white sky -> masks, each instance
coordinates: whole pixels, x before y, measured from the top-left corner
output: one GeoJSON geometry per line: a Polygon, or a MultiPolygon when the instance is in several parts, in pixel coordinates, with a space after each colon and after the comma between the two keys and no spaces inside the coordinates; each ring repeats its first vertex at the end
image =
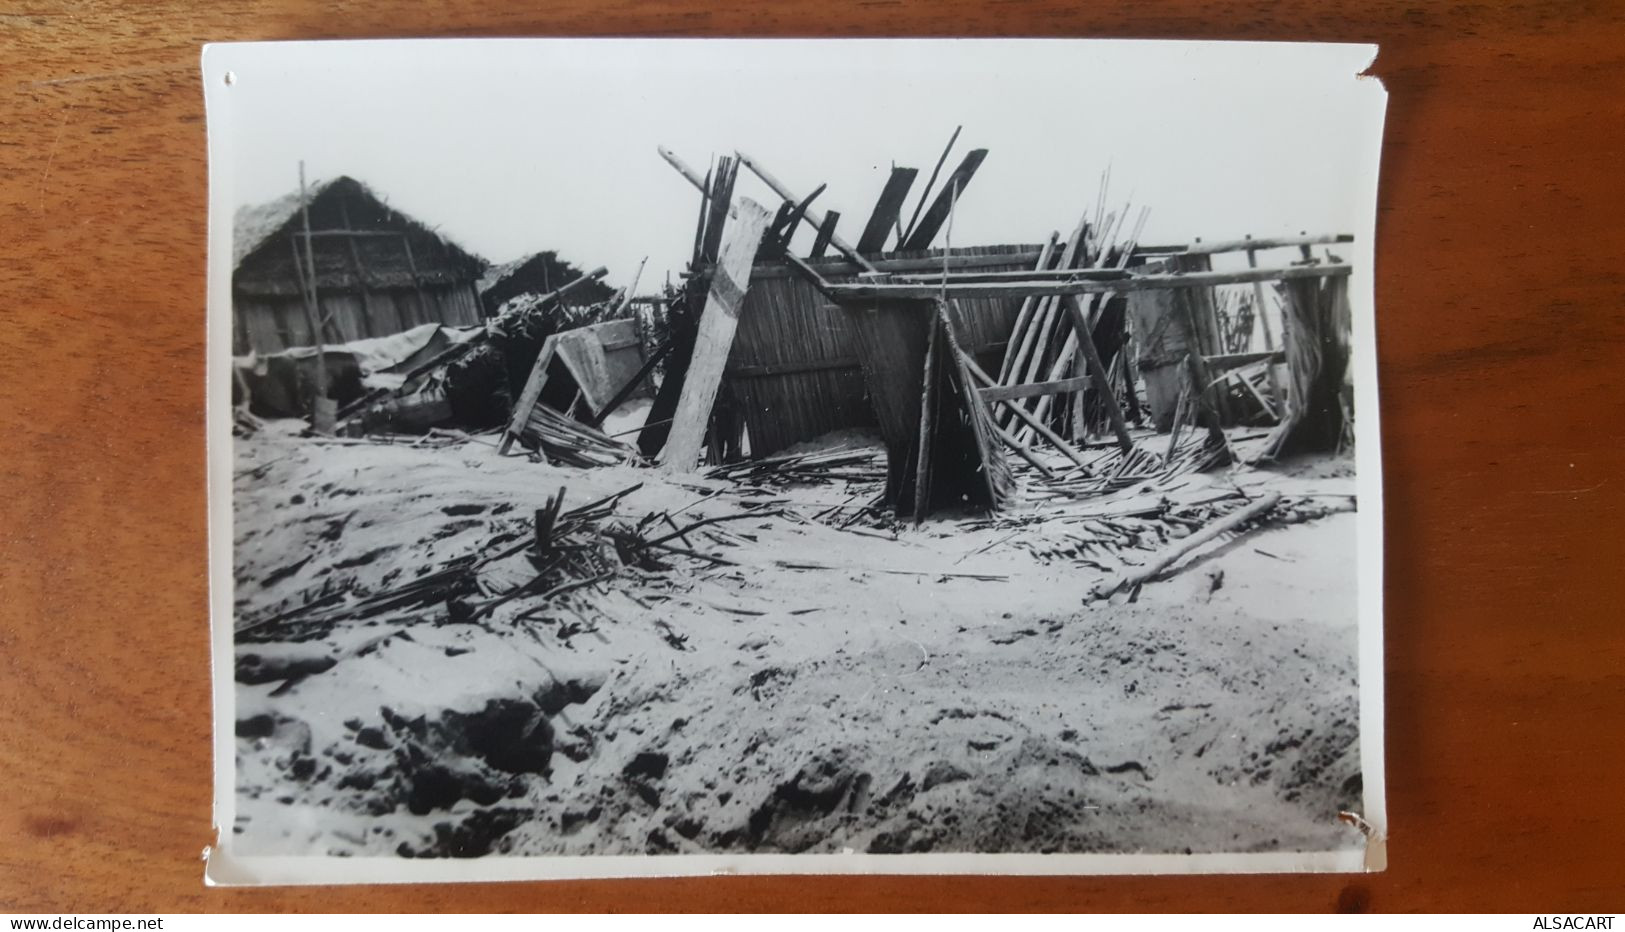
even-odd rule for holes
{"type": "MultiPolygon", "coordinates": [[[[691,247],[698,196],[655,152],[664,144],[703,173],[710,158],[739,148],[757,158],[799,195],[828,182],[815,208],[841,210],[844,238],[855,241],[894,161],[920,170],[904,219],[954,126],[965,126],[943,175],[972,147],[991,150],[957,210],[953,236],[958,245],[1041,241],[1093,208],[1102,171],[1111,166],[1109,204],[1151,207],[1144,243],[1314,232],[1354,232],[1366,240],[1349,258],[1368,253],[1384,93],[1376,80],[1353,80],[1375,54],[1372,46],[1043,40],[861,40],[837,42],[750,40],[433,40],[397,42],[211,45],[205,58],[212,133],[231,164],[215,167],[233,206],[269,200],[296,187],[301,158],[311,179],[348,174],[369,184],[400,208],[495,263],[549,248],[583,268],[606,265],[611,285],[625,285],[642,257],[650,257],[640,292],[682,269],[691,247]]],[[[743,169],[737,191],[775,207],[778,200],[743,169]]]]}

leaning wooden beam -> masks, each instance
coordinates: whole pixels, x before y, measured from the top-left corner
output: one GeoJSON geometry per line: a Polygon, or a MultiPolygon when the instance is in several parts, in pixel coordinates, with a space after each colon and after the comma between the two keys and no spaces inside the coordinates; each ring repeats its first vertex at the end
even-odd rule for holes
{"type": "Polygon", "coordinates": [[[812,285],[827,299],[834,300],[828,289],[828,282],[803,260],[786,250],[781,255],[788,265],[812,285]]]}
{"type": "Polygon", "coordinates": [[[559,337],[557,333],[547,337],[538,355],[522,392],[512,409],[510,420],[503,433],[498,450],[499,454],[506,454],[530,418],[532,410],[537,403],[548,378],[548,369],[555,355],[559,337]]]}
{"type": "Polygon", "coordinates": [[[1055,479],[1055,473],[1029,449],[1003,428],[994,423],[991,426],[995,434],[1006,446],[1031,465],[1047,478],[1055,479]]]}
{"type": "Polygon", "coordinates": [[[621,294],[621,298],[609,316],[609,319],[615,319],[633,302],[633,296],[648,258],[646,255],[640,263],[629,285],[624,288],[621,294]]]}
{"type": "Polygon", "coordinates": [[[1037,281],[958,284],[950,279],[946,281],[899,284],[864,282],[831,284],[831,292],[844,302],[859,299],[924,300],[945,296],[952,298],[992,298],[1100,294],[1105,293],[1124,294],[1134,292],[1245,283],[1256,281],[1284,281],[1297,279],[1348,276],[1352,266],[1340,263],[1318,265],[1233,271],[1148,275],[1120,280],[1055,282],[1037,281]]]}
{"type": "Polygon", "coordinates": [[[805,216],[810,204],[826,190],[827,183],[818,186],[799,203],[792,206],[787,201],[785,207],[789,207],[783,227],[778,234],[778,239],[786,251],[805,216]]]}
{"type": "MultiPolygon", "coordinates": [[[[1008,342],[1018,347],[1018,352],[1007,352],[1002,355],[999,376],[1000,383],[1007,381],[1027,332],[1033,321],[1035,307],[1039,300],[1028,296],[1021,305],[1008,342]]],[[[1059,239],[1058,233],[1052,233],[1049,241],[1041,252],[1034,271],[1046,271],[1059,239]]]]}
{"type": "Polygon", "coordinates": [[[694,471],[738,323],[738,316],[750,278],[752,266],[770,213],[750,198],[740,198],[735,220],[724,230],[717,266],[713,273],[698,328],[694,350],[666,444],[659,459],[664,470],[672,472],[694,471]]]}
{"type": "Polygon", "coordinates": [[[989,506],[997,511],[1007,499],[1013,489],[1014,480],[995,442],[994,429],[988,404],[975,390],[969,355],[956,336],[958,308],[949,302],[939,301],[937,305],[937,320],[941,323],[950,354],[949,362],[955,366],[957,378],[952,380],[959,393],[977,447],[980,466],[976,472],[987,490],[989,506]]]}
{"type": "MultiPolygon", "coordinates": [[[[743,153],[736,151],[735,155],[740,163],[750,170],[781,198],[794,202],[801,200],[756,161],[743,153]]],[[[832,231],[830,242],[843,256],[869,271],[876,271],[875,267],[846,241],[832,231]]],[[[824,222],[823,215],[809,208],[805,216],[814,226],[822,227],[824,222]]]]}
{"type": "Polygon", "coordinates": [[[838,211],[831,210],[824,218],[824,222],[820,225],[810,253],[809,258],[816,260],[822,258],[828,249],[838,221],[841,215],[838,211]]]}
{"type": "MultiPolygon", "coordinates": [[[[972,358],[967,354],[962,360],[973,377],[982,382],[986,387],[980,390],[983,401],[990,404],[996,402],[1003,405],[1014,414],[1017,419],[1048,441],[1077,465],[1088,469],[1089,465],[1078,451],[1052,430],[1016,403],[1014,399],[997,397],[992,393],[1004,390],[996,386],[991,377],[977,366],[972,358]]],[[[1010,440],[1020,442],[1011,435],[1010,440]]]]}
{"type": "Polygon", "coordinates": [[[1090,377],[1094,380],[1098,398],[1106,411],[1123,452],[1131,453],[1134,447],[1107,372],[1096,348],[1086,313],[1075,295],[1068,295],[1064,298],[1076,332],[1076,342],[1083,351],[1090,377]]]}
{"type": "Polygon", "coordinates": [[[669,353],[673,347],[673,341],[668,339],[653,351],[637,372],[619,389],[613,395],[603,407],[584,422],[587,426],[596,428],[637,389],[642,382],[649,377],[653,370],[669,353]]]}
{"type": "Polygon", "coordinates": [[[939,337],[939,323],[935,319],[928,324],[927,346],[923,370],[920,419],[918,426],[913,509],[913,519],[916,524],[922,522],[927,512],[930,498],[931,468],[931,451],[936,411],[935,389],[938,376],[936,369],[936,360],[939,337]]]}
{"type": "Polygon", "coordinates": [[[1096,588],[1091,594],[1091,599],[1104,599],[1118,592],[1132,592],[1167,569],[1188,553],[1224,533],[1273,509],[1282,500],[1279,492],[1271,492],[1253,503],[1208,525],[1160,552],[1148,563],[1124,574],[1108,585],[1096,588]]]}
{"type": "Polygon", "coordinates": [[[700,175],[678,156],[670,150],[663,146],[657,146],[657,150],[661,157],[703,194],[709,196],[709,186],[702,180],[700,175]]]}
{"type": "Polygon", "coordinates": [[[976,149],[970,151],[958,167],[945,180],[938,196],[902,245],[902,250],[920,250],[928,248],[947,219],[954,202],[963,191],[987,155],[987,149],[976,149]]]}
{"type": "MultiPolygon", "coordinates": [[[[1009,372],[1001,372],[1001,384],[1013,384],[1043,381],[1038,376],[1054,327],[1056,299],[1028,296],[1023,302],[1036,301],[1033,314],[1019,344],[1012,337],[1013,351],[1007,349],[1006,356],[1013,358],[1009,372]]],[[[1058,268],[1069,268],[1086,257],[1090,227],[1087,218],[1083,216],[1071,233],[1059,259],[1058,268]]]]}
{"type": "Polygon", "coordinates": [[[886,238],[897,223],[900,210],[918,172],[915,168],[894,167],[877,201],[855,248],[860,253],[876,252],[884,248],[886,238]]]}

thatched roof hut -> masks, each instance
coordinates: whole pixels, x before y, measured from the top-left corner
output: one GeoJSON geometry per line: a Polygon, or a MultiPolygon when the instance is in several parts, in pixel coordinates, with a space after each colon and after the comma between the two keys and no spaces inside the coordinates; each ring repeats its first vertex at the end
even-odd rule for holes
{"type": "MultiPolygon", "coordinates": [[[[545,295],[582,276],[584,272],[569,262],[559,258],[556,251],[549,250],[532,254],[511,262],[489,268],[480,280],[479,287],[486,315],[494,315],[508,300],[526,294],[545,295]]],[[[583,308],[606,301],[615,293],[613,289],[597,280],[581,284],[560,300],[566,307],[583,308]]]]}
{"type": "MultiPolygon", "coordinates": [[[[424,224],[392,208],[362,182],[344,176],[311,185],[307,191],[310,235],[309,254],[314,260],[316,294],[321,316],[327,319],[322,342],[337,343],[395,334],[429,322],[461,327],[480,323],[484,316],[476,287],[487,264],[424,224]]],[[[314,343],[303,296],[307,257],[300,193],[296,191],[268,203],[240,208],[235,218],[233,244],[234,351],[267,353],[314,343]]]]}

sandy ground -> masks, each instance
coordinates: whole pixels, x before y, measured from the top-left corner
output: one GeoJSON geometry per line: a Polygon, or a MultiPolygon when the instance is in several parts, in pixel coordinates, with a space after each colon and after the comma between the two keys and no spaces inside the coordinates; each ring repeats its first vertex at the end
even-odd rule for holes
{"type": "MultiPolygon", "coordinates": [[[[912,526],[867,519],[843,529],[810,516],[873,495],[874,482],[754,488],[633,468],[559,469],[473,441],[438,447],[313,441],[273,428],[237,442],[235,599],[240,620],[265,618],[324,594],[375,592],[532,532],[532,514],[563,487],[568,508],[643,482],[616,510],[627,519],[682,509],[682,521],[740,512],[752,500],[783,511],[694,532],[693,546],[737,565],[674,557],[670,571],[632,574],[546,602],[519,598],[472,624],[435,605],[338,625],[310,641],[238,639],[238,810],[233,844],[241,854],[601,854],[724,851],[997,851],[1137,852],[1329,850],[1361,843],[1336,812],[1360,809],[1352,469],[1340,459],[1187,475],[1173,488],[1023,505],[996,519],[966,515],[912,526]],[[1212,542],[1130,600],[1088,601],[1094,587],[1239,502],[1238,492],[1282,491],[1291,522],[1212,542]],[[1150,498],[1194,519],[1178,522],[1118,517],[1150,498]]],[[[480,582],[498,593],[527,579],[519,557],[490,565],[480,582]]]]}

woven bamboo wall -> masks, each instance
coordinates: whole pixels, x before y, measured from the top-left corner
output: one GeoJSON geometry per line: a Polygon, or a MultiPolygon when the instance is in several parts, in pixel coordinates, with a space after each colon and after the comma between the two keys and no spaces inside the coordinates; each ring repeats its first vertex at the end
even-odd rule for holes
{"type": "MultiPolygon", "coordinates": [[[[439,323],[454,327],[473,326],[481,321],[480,308],[470,283],[447,286],[427,286],[422,289],[387,289],[367,292],[333,291],[318,293],[322,314],[332,321],[328,342],[344,342],[399,333],[425,323],[439,323]]],[[[248,295],[234,295],[234,353],[270,353],[296,346],[314,345],[303,302],[298,296],[248,295]]]]}
{"type": "MultiPolygon", "coordinates": [[[[763,263],[753,269],[725,379],[726,391],[745,419],[753,457],[759,458],[835,430],[879,426],[860,365],[852,321],[785,263],[763,263]]],[[[984,367],[996,370],[1020,305],[1020,299],[979,299],[960,302],[967,328],[961,337],[984,367]]],[[[1034,245],[955,248],[949,252],[957,270],[1000,271],[1032,268],[1039,247],[1034,245]]],[[[884,270],[890,263],[903,266],[899,271],[929,272],[944,250],[887,253],[875,258],[884,270]]],[[[858,269],[842,259],[809,263],[831,282],[854,280],[858,269]]]]}

